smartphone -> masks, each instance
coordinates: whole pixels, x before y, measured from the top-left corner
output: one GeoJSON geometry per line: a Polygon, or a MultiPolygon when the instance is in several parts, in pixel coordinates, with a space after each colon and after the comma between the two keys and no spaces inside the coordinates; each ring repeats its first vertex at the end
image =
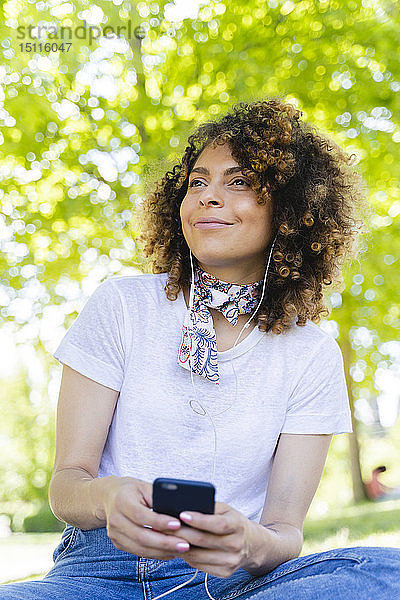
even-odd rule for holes
{"type": "Polygon", "coordinates": [[[193,511],[208,514],[214,514],[215,506],[215,488],[213,484],[207,482],[190,480],[183,480],[171,478],[156,478],[153,482],[153,511],[164,514],[171,515],[179,520],[179,514],[183,511],[193,511]]]}

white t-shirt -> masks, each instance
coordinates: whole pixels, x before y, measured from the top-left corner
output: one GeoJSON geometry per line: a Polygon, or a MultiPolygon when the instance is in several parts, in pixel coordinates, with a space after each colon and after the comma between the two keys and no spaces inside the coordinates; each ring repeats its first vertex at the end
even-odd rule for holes
{"type": "MultiPolygon", "coordinates": [[[[175,301],[169,301],[164,290],[168,273],[112,277],[101,283],[88,300],[52,356],[96,382],[120,392],[99,467],[98,478],[110,475],[134,477],[151,483],[158,477],[211,481],[214,451],[214,431],[209,417],[194,413],[188,403],[196,399],[189,372],[177,363],[182,324],[187,309],[182,290],[175,301]]],[[[337,342],[310,320],[304,327],[293,325],[290,330],[279,335],[262,332],[256,327],[236,347],[218,353],[219,386],[198,375],[192,374],[198,399],[212,416],[217,432],[217,449],[215,479],[216,501],[225,502],[252,520],[260,522],[274,450],[280,433],[313,434],[343,433],[352,431],[342,354],[337,342]],[[235,404],[235,378],[231,358],[237,375],[237,399],[235,404]]],[[[97,408],[93,397],[93,412],[97,408]]]]}

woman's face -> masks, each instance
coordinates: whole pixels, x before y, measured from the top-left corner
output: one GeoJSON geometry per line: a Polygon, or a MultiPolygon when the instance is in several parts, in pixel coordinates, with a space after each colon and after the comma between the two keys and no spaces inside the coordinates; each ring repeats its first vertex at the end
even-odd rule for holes
{"type": "Polygon", "coordinates": [[[258,204],[256,193],[251,189],[247,178],[242,175],[239,165],[233,158],[228,143],[214,147],[208,145],[199,156],[189,176],[188,189],[180,208],[180,212],[183,234],[188,245],[202,269],[222,280],[234,283],[251,283],[263,278],[267,259],[266,252],[271,236],[272,202],[268,202],[264,205],[258,204]],[[227,222],[227,225],[196,224],[197,219],[211,219],[217,218],[227,222]]]}

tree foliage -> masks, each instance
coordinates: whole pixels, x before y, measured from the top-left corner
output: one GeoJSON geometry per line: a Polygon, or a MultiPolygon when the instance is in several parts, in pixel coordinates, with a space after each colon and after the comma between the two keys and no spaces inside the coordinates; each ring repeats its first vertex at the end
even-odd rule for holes
{"type": "MultiPolygon", "coordinates": [[[[369,234],[363,239],[360,259],[346,268],[344,288],[327,292],[332,308],[331,325],[337,324],[338,341],[351,340],[350,370],[353,398],[372,400],[377,394],[374,378],[377,367],[390,367],[391,359],[382,351],[382,342],[398,339],[400,323],[398,256],[400,251],[399,128],[400,57],[398,51],[399,5],[389,0],[289,0],[211,1],[201,4],[197,18],[174,22],[168,19],[172,6],[166,2],[97,1],[73,0],[67,3],[8,0],[2,4],[0,79],[1,83],[0,188],[0,303],[3,326],[10,326],[39,351],[42,344],[50,354],[55,341],[40,337],[48,306],[61,306],[67,328],[78,313],[77,302],[69,302],[68,284],[82,285],[87,276],[95,274],[98,280],[134,267],[145,271],[149,268],[136,241],[135,209],[145,190],[146,181],[169,166],[184,148],[186,138],[197,124],[222,113],[238,101],[280,94],[303,110],[304,117],[359,158],[358,168],[368,183],[372,212],[369,234]],[[105,35],[89,40],[89,28],[126,26],[120,39],[105,35]],[[71,45],[55,51],[46,51],[45,43],[62,45],[61,27],[72,29],[71,45]],[[75,28],[85,26],[86,38],[80,37],[75,28]],[[37,32],[40,25],[40,36],[31,38],[29,27],[37,32]]],[[[15,423],[22,413],[31,432],[43,425],[30,426],[29,388],[25,386],[15,399],[15,423]]],[[[40,352],[44,362],[54,365],[54,360],[40,352]]],[[[26,486],[25,495],[34,491],[26,486]]]]}

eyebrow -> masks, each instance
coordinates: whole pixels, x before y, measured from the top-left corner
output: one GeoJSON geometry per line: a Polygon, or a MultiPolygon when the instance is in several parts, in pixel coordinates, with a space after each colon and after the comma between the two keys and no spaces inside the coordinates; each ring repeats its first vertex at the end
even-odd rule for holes
{"type": "MultiPolygon", "coordinates": [[[[233,173],[240,172],[243,170],[240,166],[236,166],[234,167],[230,167],[224,170],[223,175],[229,175],[233,173]]],[[[205,167],[203,167],[199,166],[192,169],[191,173],[196,172],[197,172],[201,174],[208,175],[210,174],[209,170],[205,167]]]]}

